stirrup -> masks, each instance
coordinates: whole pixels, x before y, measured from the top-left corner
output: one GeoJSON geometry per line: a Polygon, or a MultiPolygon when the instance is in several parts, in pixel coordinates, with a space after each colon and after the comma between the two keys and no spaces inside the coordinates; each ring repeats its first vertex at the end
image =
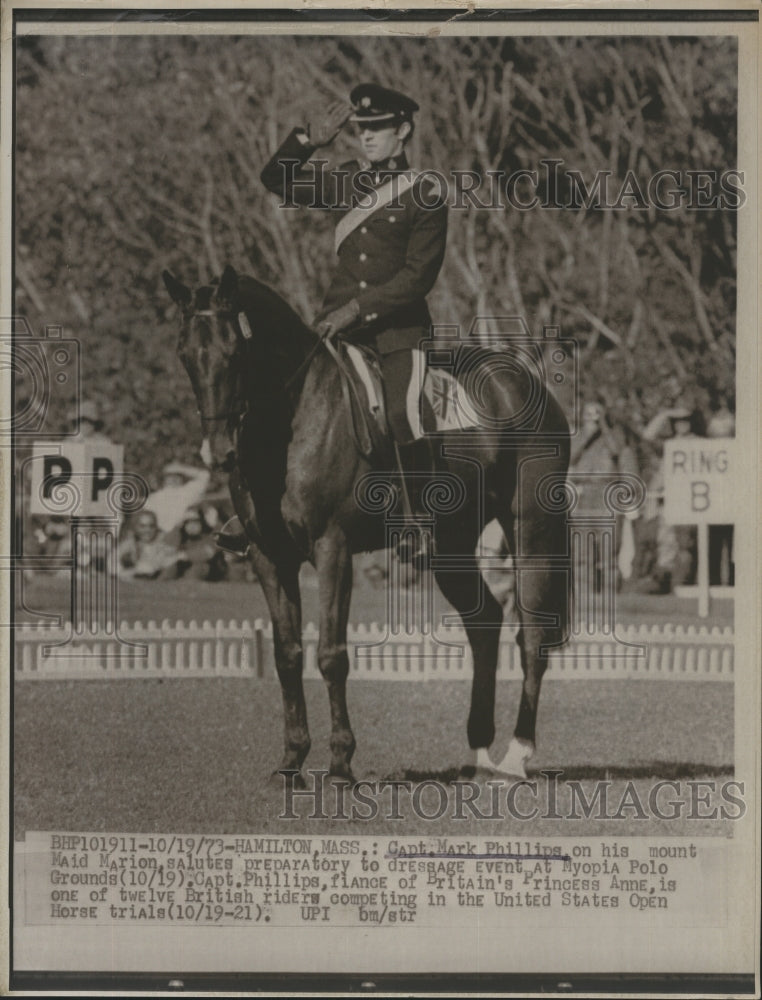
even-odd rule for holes
{"type": "Polygon", "coordinates": [[[249,540],[245,532],[239,531],[234,531],[230,532],[226,530],[231,523],[235,521],[240,524],[238,517],[233,517],[223,526],[222,530],[214,535],[214,539],[217,546],[225,551],[242,556],[247,556],[249,549],[249,540]]]}

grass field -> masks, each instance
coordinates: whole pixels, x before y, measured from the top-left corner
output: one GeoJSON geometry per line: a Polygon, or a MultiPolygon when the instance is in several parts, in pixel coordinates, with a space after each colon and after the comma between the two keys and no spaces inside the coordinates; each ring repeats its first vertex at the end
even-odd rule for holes
{"type": "MultiPolygon", "coordinates": [[[[277,682],[234,679],[18,683],[15,692],[15,800],[17,837],[29,829],[201,833],[294,832],[294,821],[280,820],[283,789],[268,787],[268,778],[278,764],[282,741],[280,693],[277,682]]],[[[604,681],[549,681],[543,690],[538,721],[539,747],[530,769],[562,768],[564,780],[577,779],[590,794],[594,781],[610,779],[615,802],[630,778],[644,797],[655,779],[728,778],[733,770],[733,686],[724,682],[604,681]]],[[[470,685],[459,680],[422,684],[360,680],[349,688],[350,711],[358,743],[354,764],[357,778],[452,781],[468,758],[465,731],[470,685]]],[[[626,820],[532,821],[441,820],[434,824],[412,817],[401,822],[309,820],[306,804],[298,832],[326,835],[344,833],[434,833],[550,835],[616,834],[687,835],[721,831],[720,824],[699,820],[672,822],[626,820]]],[[[327,768],[329,725],[327,697],[321,681],[308,681],[306,689],[313,744],[307,767],[327,768]]],[[[520,685],[513,680],[498,683],[498,733],[493,756],[503,754],[514,722],[520,685]]]]}
{"type": "MultiPolygon", "coordinates": [[[[132,622],[154,620],[215,620],[270,618],[259,584],[242,582],[208,583],[183,579],[171,582],[119,581],[117,619],[132,622]]],[[[616,620],[625,623],[698,623],[696,601],[667,595],[647,595],[621,593],[616,596],[616,620]]],[[[67,618],[70,613],[70,583],[68,578],[43,573],[25,579],[22,588],[17,588],[16,601],[20,609],[20,620],[36,620],[45,614],[55,613],[67,618]]],[[[360,571],[356,571],[350,616],[351,623],[383,621],[387,619],[386,588],[376,589],[367,582],[360,571]]],[[[303,621],[318,621],[317,581],[314,570],[308,566],[302,572],[303,621]]],[[[711,624],[731,625],[733,621],[733,602],[728,600],[713,600],[711,610],[711,624]]],[[[435,589],[441,609],[450,609],[435,589]]]]}
{"type": "MultiPolygon", "coordinates": [[[[293,822],[277,819],[283,808],[282,787],[267,784],[282,748],[282,707],[276,680],[202,679],[19,683],[15,687],[14,788],[17,836],[30,829],[243,833],[248,832],[293,832],[293,822]]],[[[595,781],[612,779],[615,798],[630,779],[643,796],[656,779],[728,778],[733,772],[733,684],[628,680],[548,681],[543,688],[538,719],[538,752],[530,767],[535,776],[543,768],[563,768],[563,780],[580,780],[589,797],[595,781]]],[[[450,796],[462,765],[469,762],[465,730],[469,699],[468,682],[392,683],[362,679],[349,684],[350,713],[359,746],[353,762],[358,779],[436,779],[446,783],[450,796]]],[[[181,580],[173,583],[119,583],[119,619],[130,621],[268,618],[260,587],[245,582],[214,584],[181,580]]],[[[518,821],[440,820],[436,825],[408,817],[403,832],[431,834],[449,828],[465,834],[622,835],[645,832],[642,820],[518,821]]],[[[697,623],[695,601],[624,594],[618,596],[617,620],[626,623],[697,623]]],[[[69,616],[69,580],[40,575],[27,581],[17,597],[31,619],[50,611],[69,616]]],[[[313,749],[306,767],[327,768],[329,727],[327,696],[321,681],[306,682],[313,749]]],[[[353,623],[386,620],[386,594],[357,574],[350,617],[353,623]]],[[[498,683],[498,733],[492,759],[501,758],[512,732],[520,690],[515,680],[498,683]]],[[[399,822],[309,820],[307,804],[298,831],[398,833],[399,822]]],[[[720,833],[720,823],[700,820],[651,821],[646,825],[649,835],[720,833]]],[[[313,571],[303,571],[303,620],[317,620],[317,587],[313,571]]],[[[711,624],[732,625],[732,602],[714,602],[711,624]]]]}

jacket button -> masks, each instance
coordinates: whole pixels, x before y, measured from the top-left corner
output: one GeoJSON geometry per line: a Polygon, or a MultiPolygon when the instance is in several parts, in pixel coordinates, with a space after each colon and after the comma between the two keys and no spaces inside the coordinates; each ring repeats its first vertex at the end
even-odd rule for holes
{"type": "Polygon", "coordinates": [[[394,223],[396,221],[396,217],[392,215],[392,216],[389,217],[389,221],[390,223],[394,223]]]}
{"type": "Polygon", "coordinates": [[[363,226],[364,227],[361,227],[360,231],[362,234],[366,234],[367,232],[367,227],[363,226]]]}
{"type": "Polygon", "coordinates": [[[359,259],[362,263],[363,262],[367,260],[367,254],[363,252],[359,254],[359,259]]]}
{"type": "Polygon", "coordinates": [[[367,283],[365,280],[361,280],[359,283],[360,288],[364,289],[367,287],[367,283]]]}

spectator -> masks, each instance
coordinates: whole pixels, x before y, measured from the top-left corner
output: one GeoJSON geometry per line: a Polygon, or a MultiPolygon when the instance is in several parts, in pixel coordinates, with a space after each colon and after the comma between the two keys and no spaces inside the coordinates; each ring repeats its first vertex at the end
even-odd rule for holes
{"type": "Polygon", "coordinates": [[[128,530],[119,547],[119,575],[124,578],[147,579],[176,579],[178,572],[179,552],[159,529],[155,513],[151,510],[141,510],[136,518],[134,530],[128,530]]]}
{"type": "Polygon", "coordinates": [[[196,508],[191,508],[186,512],[179,530],[179,575],[192,579],[214,581],[222,579],[225,575],[225,561],[223,552],[217,548],[211,539],[209,529],[200,511],[196,508]]]}
{"type": "MultiPolygon", "coordinates": [[[[580,430],[572,444],[570,459],[569,478],[577,488],[579,499],[573,515],[585,518],[602,518],[602,523],[611,517],[611,512],[604,503],[602,486],[590,482],[589,475],[608,476],[614,482],[617,473],[637,474],[637,463],[634,452],[621,427],[614,428],[609,424],[601,404],[590,400],[584,405],[580,430]]],[[[615,539],[620,548],[617,552],[617,563],[622,576],[629,577],[634,553],[631,524],[627,524],[627,550],[621,550],[621,541],[624,535],[625,519],[619,515],[616,521],[615,539]]],[[[596,537],[595,545],[593,578],[596,592],[600,590],[604,570],[601,557],[601,537],[596,537]]]]}
{"type": "MultiPolygon", "coordinates": [[[[33,531],[31,541],[25,554],[32,556],[42,556],[69,560],[71,555],[71,530],[68,518],[57,515],[45,519],[39,517],[33,518],[33,531]]],[[[70,568],[65,565],[47,570],[57,576],[69,576],[70,568]]],[[[30,576],[38,575],[39,570],[28,570],[30,576]]]]}
{"type": "Polygon", "coordinates": [[[707,429],[707,436],[711,438],[733,438],[735,435],[735,417],[728,407],[725,399],[723,398],[720,403],[719,408],[715,411],[710,419],[707,429]]]}
{"type": "MultiPolygon", "coordinates": [[[[655,559],[638,586],[639,591],[647,593],[669,593],[674,587],[695,582],[697,559],[697,533],[695,525],[666,525],[663,516],[664,488],[663,457],[660,455],[649,483],[649,492],[655,502],[651,507],[649,521],[645,528],[643,540],[648,538],[655,547],[655,559]]],[[[700,413],[678,406],[662,410],[653,417],[643,432],[643,440],[663,443],[668,438],[696,437],[696,429],[702,429],[703,423],[700,413]]]]}
{"type": "Polygon", "coordinates": [[[642,436],[644,441],[662,441],[674,437],[699,437],[704,436],[706,430],[703,415],[699,409],[686,404],[679,404],[673,407],[661,410],[654,416],[644,430],[642,436]]]}
{"type": "MultiPolygon", "coordinates": [[[[734,586],[734,568],[733,545],[734,525],[709,525],[709,566],[710,584],[718,584],[724,586],[734,586]]],[[[722,397],[718,410],[712,415],[707,428],[707,436],[711,438],[733,438],[735,434],[735,418],[727,405],[727,401],[722,397]]]]}
{"type": "Polygon", "coordinates": [[[149,497],[149,507],[155,513],[159,529],[165,533],[179,527],[186,510],[199,504],[209,484],[210,474],[208,470],[173,461],[164,467],[163,473],[162,486],[149,497]]]}
{"type": "Polygon", "coordinates": [[[79,407],[72,410],[69,420],[70,428],[77,431],[74,440],[79,441],[86,441],[91,444],[96,444],[101,441],[110,443],[110,439],[102,433],[103,422],[99,405],[92,400],[83,400],[79,407]]]}

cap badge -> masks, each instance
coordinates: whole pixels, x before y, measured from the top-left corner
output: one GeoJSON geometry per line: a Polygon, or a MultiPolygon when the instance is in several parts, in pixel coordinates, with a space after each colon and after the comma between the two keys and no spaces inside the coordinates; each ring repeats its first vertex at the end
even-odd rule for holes
{"type": "Polygon", "coordinates": [[[371,98],[368,96],[366,96],[361,99],[361,106],[368,109],[371,105],[371,98]]]}

